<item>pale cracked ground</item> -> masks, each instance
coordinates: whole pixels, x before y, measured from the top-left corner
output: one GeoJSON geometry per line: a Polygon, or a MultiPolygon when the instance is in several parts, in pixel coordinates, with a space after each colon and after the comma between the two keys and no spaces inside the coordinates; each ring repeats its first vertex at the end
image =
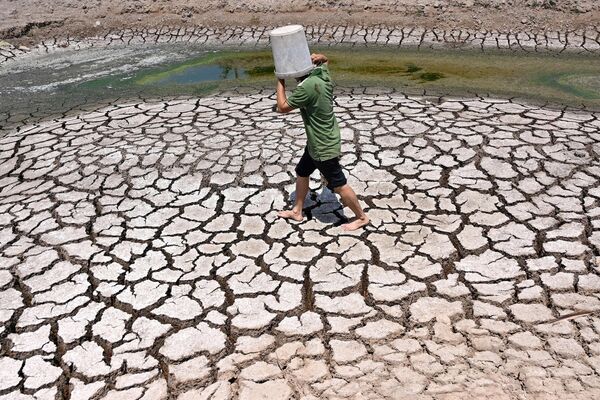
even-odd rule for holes
{"type": "Polygon", "coordinates": [[[346,210],[315,179],[307,213],[310,219],[298,224],[276,219],[274,210],[285,208],[293,189],[293,169],[305,141],[299,113],[285,116],[274,114],[272,92],[231,93],[209,98],[126,104],[27,127],[0,138],[0,316],[1,323],[0,399],[385,399],[550,398],[597,399],[600,395],[600,265],[600,114],[556,111],[495,99],[443,99],[435,101],[393,93],[339,90],[336,101],[343,139],[343,165],[374,223],[356,234],[345,234],[337,224],[346,210]]]}

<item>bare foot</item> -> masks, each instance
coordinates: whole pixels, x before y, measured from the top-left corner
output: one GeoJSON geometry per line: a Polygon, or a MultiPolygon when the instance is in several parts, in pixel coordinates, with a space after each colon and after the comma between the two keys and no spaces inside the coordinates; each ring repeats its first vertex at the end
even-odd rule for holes
{"type": "Polygon", "coordinates": [[[358,229],[366,225],[370,222],[369,218],[367,216],[363,216],[365,217],[355,219],[355,220],[349,223],[345,224],[342,225],[342,229],[346,231],[353,231],[358,229]]]}
{"type": "Polygon", "coordinates": [[[279,217],[287,219],[292,219],[299,222],[303,220],[302,211],[298,212],[293,210],[287,210],[285,211],[280,211],[278,214],[279,217]]]}

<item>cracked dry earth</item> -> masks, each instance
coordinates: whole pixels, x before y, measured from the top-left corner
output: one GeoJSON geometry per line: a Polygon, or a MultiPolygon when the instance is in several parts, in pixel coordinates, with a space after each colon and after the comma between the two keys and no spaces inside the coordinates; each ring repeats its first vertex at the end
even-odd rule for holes
{"type": "Polygon", "coordinates": [[[411,97],[390,90],[338,89],[336,105],[343,136],[343,162],[350,180],[372,219],[372,225],[356,233],[344,233],[338,225],[348,213],[315,177],[304,223],[290,223],[275,216],[293,197],[294,167],[305,142],[300,114],[274,114],[272,91],[227,92],[208,98],[129,103],[23,127],[0,138],[0,399],[418,399],[597,399],[600,394],[600,263],[600,113],[552,110],[507,100],[411,97]]]}
{"type": "MultiPolygon", "coordinates": [[[[322,25],[305,25],[307,38],[310,44],[322,46],[371,46],[375,45],[388,47],[428,49],[458,48],[482,51],[508,51],[517,53],[553,53],[600,54],[600,27],[592,25],[578,30],[558,31],[512,30],[507,31],[497,30],[452,29],[405,27],[322,25]]],[[[220,48],[229,46],[254,47],[269,47],[269,32],[277,26],[241,27],[169,27],[165,26],[160,28],[116,30],[83,39],[71,38],[47,38],[32,48],[20,47],[5,42],[0,44],[0,64],[32,54],[41,54],[59,51],[64,48],[77,49],[99,47],[164,43],[188,43],[220,48]]]]}

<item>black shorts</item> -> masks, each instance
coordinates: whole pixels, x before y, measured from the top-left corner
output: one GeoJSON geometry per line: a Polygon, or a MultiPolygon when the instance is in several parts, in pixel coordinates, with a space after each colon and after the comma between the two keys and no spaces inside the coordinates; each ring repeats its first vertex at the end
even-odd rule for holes
{"type": "Polygon", "coordinates": [[[307,148],[306,147],[304,153],[295,169],[297,176],[302,177],[309,177],[317,168],[325,178],[327,182],[327,188],[333,191],[335,188],[343,186],[347,183],[347,181],[339,162],[339,156],[328,160],[321,161],[315,160],[309,155],[307,148]]]}

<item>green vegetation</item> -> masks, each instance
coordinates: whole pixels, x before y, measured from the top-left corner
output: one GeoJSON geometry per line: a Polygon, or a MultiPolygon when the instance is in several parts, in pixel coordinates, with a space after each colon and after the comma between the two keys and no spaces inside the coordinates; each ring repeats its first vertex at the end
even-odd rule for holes
{"type": "Polygon", "coordinates": [[[435,72],[426,72],[418,75],[421,80],[424,81],[434,81],[443,78],[444,76],[443,74],[435,72]]]}
{"type": "Polygon", "coordinates": [[[407,65],[407,72],[412,73],[420,71],[422,68],[419,67],[413,64],[409,63],[407,65]]]}

